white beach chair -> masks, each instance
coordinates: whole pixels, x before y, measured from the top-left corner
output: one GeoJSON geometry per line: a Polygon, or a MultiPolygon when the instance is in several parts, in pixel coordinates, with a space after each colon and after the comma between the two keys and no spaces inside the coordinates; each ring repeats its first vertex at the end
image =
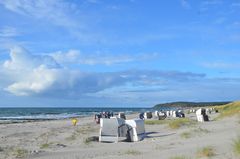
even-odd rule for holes
{"type": "Polygon", "coordinates": [[[160,112],[156,111],[154,113],[154,118],[158,118],[158,113],[160,112]]]}
{"type": "Polygon", "coordinates": [[[128,137],[131,139],[129,140],[134,142],[143,140],[145,136],[145,130],[144,121],[139,119],[135,119],[133,120],[127,120],[125,121],[127,126],[128,126],[128,137]]]}
{"type": "Polygon", "coordinates": [[[197,121],[200,122],[204,122],[209,120],[207,115],[206,114],[206,109],[202,108],[201,108],[196,111],[197,121]]]}
{"type": "Polygon", "coordinates": [[[122,139],[126,139],[127,135],[127,126],[125,124],[125,120],[120,118],[109,118],[111,119],[105,118],[101,118],[100,121],[100,129],[99,142],[117,142],[123,138],[119,138],[121,137],[125,137],[122,139]]]}
{"type": "Polygon", "coordinates": [[[177,112],[176,111],[172,111],[172,117],[176,118],[177,116],[177,112]]]}

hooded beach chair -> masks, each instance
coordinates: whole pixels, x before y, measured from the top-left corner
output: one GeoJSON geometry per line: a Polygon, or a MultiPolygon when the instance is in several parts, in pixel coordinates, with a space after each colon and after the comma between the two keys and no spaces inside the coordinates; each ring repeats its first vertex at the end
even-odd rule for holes
{"type": "Polygon", "coordinates": [[[101,118],[100,121],[100,130],[99,141],[102,142],[118,142],[119,140],[126,139],[127,135],[127,127],[125,123],[125,119],[113,117],[109,119],[107,118],[101,118]]]}
{"type": "Polygon", "coordinates": [[[202,108],[201,108],[196,111],[197,121],[200,122],[209,121],[208,115],[206,115],[206,109],[202,108]]]}

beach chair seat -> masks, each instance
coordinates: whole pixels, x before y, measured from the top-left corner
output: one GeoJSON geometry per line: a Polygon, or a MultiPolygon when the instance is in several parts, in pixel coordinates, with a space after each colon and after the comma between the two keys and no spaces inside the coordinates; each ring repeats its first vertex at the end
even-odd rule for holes
{"type": "Polygon", "coordinates": [[[125,124],[125,120],[121,118],[116,118],[112,117],[114,118],[101,118],[100,121],[100,130],[99,141],[102,142],[117,142],[122,139],[126,139],[127,135],[127,126],[125,124]],[[123,138],[120,138],[121,137],[123,138]]]}

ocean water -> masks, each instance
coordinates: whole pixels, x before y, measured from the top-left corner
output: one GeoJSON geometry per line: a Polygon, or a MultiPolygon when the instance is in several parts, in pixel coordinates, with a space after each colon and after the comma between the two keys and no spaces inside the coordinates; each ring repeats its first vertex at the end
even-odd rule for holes
{"type": "Polygon", "coordinates": [[[79,117],[92,116],[97,113],[106,111],[110,111],[115,113],[120,112],[125,112],[126,114],[130,114],[136,112],[142,112],[147,111],[152,109],[148,108],[0,108],[0,122],[20,122],[38,120],[52,120],[65,119],[75,117],[79,117]]]}

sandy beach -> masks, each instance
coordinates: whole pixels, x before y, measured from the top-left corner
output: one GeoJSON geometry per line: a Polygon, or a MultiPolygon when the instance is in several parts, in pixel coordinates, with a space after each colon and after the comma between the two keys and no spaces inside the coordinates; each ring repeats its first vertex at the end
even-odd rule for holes
{"type": "MultiPolygon", "coordinates": [[[[176,129],[171,128],[166,124],[151,125],[145,124],[146,133],[146,137],[143,141],[137,142],[100,143],[96,141],[99,134],[99,125],[95,123],[92,117],[79,118],[79,123],[75,126],[73,126],[70,119],[62,120],[31,122],[25,123],[3,124],[0,125],[0,158],[3,159],[24,158],[39,159],[86,159],[90,158],[97,159],[120,159],[129,158],[133,159],[156,158],[167,159],[208,158],[198,154],[201,149],[210,147],[214,153],[211,158],[222,159],[235,159],[239,158],[233,151],[233,140],[240,135],[240,120],[239,116],[233,116],[215,120],[219,113],[209,115],[211,121],[202,123],[197,123],[195,113],[187,114],[186,118],[193,120],[193,124],[182,126],[176,129]]],[[[137,114],[127,115],[127,119],[132,119],[138,116],[137,114]]],[[[176,119],[164,119],[167,120],[178,120],[176,119]]]]}

